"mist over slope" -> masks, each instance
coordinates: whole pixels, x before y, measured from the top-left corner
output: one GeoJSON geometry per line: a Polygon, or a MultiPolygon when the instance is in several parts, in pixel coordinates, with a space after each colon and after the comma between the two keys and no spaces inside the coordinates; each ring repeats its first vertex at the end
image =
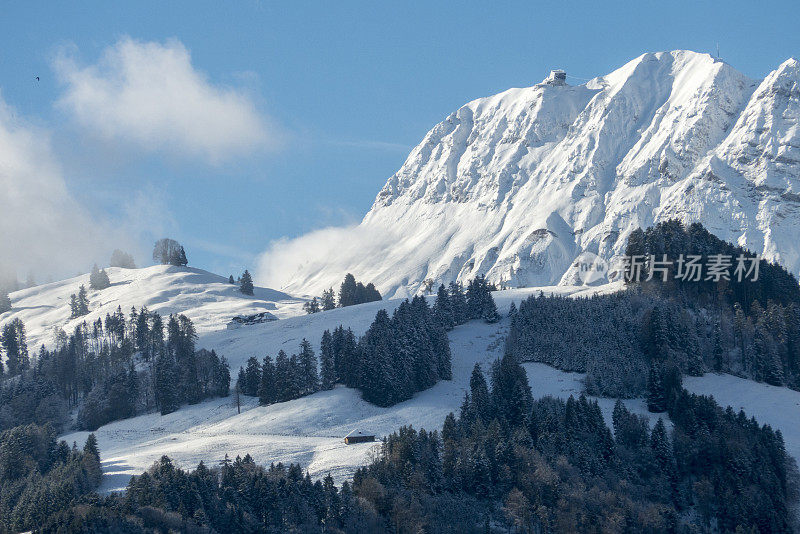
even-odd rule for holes
{"type": "Polygon", "coordinates": [[[464,281],[483,273],[491,281],[520,287],[576,282],[569,266],[582,251],[590,251],[608,259],[623,252],[630,231],[672,218],[701,223],[714,234],[780,262],[795,274],[800,273],[800,248],[795,237],[800,229],[800,64],[790,58],[762,80],[752,80],[717,58],[681,50],[643,54],[611,73],[578,86],[545,83],[508,91],[466,104],[430,130],[397,173],[390,177],[361,223],[355,227],[323,230],[275,246],[262,257],[260,279],[292,293],[316,294],[338,284],[345,271],[372,282],[388,297],[416,293],[428,277],[436,282],[464,281]]]}

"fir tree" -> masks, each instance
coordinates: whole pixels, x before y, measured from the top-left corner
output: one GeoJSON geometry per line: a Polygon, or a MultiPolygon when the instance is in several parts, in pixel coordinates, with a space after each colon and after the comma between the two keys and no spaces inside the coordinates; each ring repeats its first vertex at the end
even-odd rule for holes
{"type": "Polygon", "coordinates": [[[363,358],[363,376],[368,377],[363,380],[362,388],[364,399],[379,406],[389,406],[399,401],[403,396],[402,391],[398,391],[397,373],[402,371],[397,365],[395,357],[394,342],[390,319],[385,310],[380,310],[370,327],[359,342],[359,351],[370,356],[363,358]]]}
{"type": "Polygon", "coordinates": [[[474,414],[485,422],[489,422],[491,418],[491,399],[489,393],[488,386],[482,371],[480,365],[476,363],[473,369],[470,381],[470,396],[472,404],[472,410],[474,414]]]}
{"type": "Polygon", "coordinates": [[[492,389],[491,394],[494,413],[499,417],[503,418],[512,425],[521,425],[529,415],[532,402],[532,395],[525,371],[512,355],[506,354],[495,364],[492,374],[492,389]]]}
{"type": "Polygon", "coordinates": [[[321,377],[321,388],[324,390],[329,390],[333,388],[337,380],[336,369],[333,345],[333,337],[328,329],[323,332],[320,349],[321,377]]]}
{"type": "Polygon", "coordinates": [[[250,274],[247,268],[242,275],[240,281],[240,292],[246,295],[252,296],[254,293],[254,287],[252,279],[250,274]]]}
{"type": "Polygon", "coordinates": [[[338,299],[339,299],[339,306],[342,307],[350,306],[356,304],[356,295],[357,287],[355,279],[351,273],[347,273],[340,287],[338,299]]]}
{"type": "Polygon", "coordinates": [[[435,317],[446,330],[452,329],[455,325],[452,307],[450,301],[450,297],[444,285],[443,284],[438,287],[437,296],[433,308],[435,317]]]}
{"type": "Polygon", "coordinates": [[[275,402],[275,367],[270,356],[268,354],[264,359],[261,368],[261,382],[258,390],[259,402],[262,405],[269,405],[275,402]]]}
{"type": "Polygon", "coordinates": [[[4,287],[0,287],[0,314],[4,313],[11,310],[12,306],[8,291],[4,287]]]}
{"type": "Polygon", "coordinates": [[[469,319],[469,315],[466,298],[465,297],[461,285],[456,282],[451,282],[448,289],[449,293],[449,299],[455,325],[465,324],[469,319]]]}
{"type": "Polygon", "coordinates": [[[188,260],[183,246],[180,246],[176,254],[171,260],[172,265],[184,267],[188,265],[188,260]]]}
{"type": "Polygon", "coordinates": [[[220,397],[227,397],[229,393],[231,376],[230,375],[230,371],[229,364],[224,356],[220,359],[220,363],[215,372],[215,394],[220,397]]]}
{"type": "Polygon", "coordinates": [[[78,295],[72,294],[70,298],[71,318],[77,318],[89,313],[89,303],[86,289],[84,285],[80,285],[78,295]]]}
{"type": "Polygon", "coordinates": [[[179,408],[180,403],[179,390],[176,386],[179,375],[173,353],[165,350],[156,358],[155,371],[155,388],[156,401],[162,415],[166,415],[175,411],[179,408]]]}
{"type": "Polygon", "coordinates": [[[105,269],[99,270],[97,265],[94,263],[90,276],[90,288],[96,290],[101,290],[110,287],[110,281],[105,269]]]}
{"type": "Polygon", "coordinates": [[[495,302],[491,294],[487,291],[484,295],[482,314],[482,317],[484,321],[491,324],[496,322],[500,320],[500,316],[499,316],[495,302]]]}
{"type": "Polygon", "coordinates": [[[256,357],[250,357],[247,361],[244,373],[244,381],[241,386],[241,393],[248,396],[258,396],[258,393],[262,378],[261,374],[262,372],[261,366],[256,357]]]}
{"type": "Polygon", "coordinates": [[[336,307],[335,294],[332,288],[328,288],[330,289],[323,291],[321,301],[322,311],[328,311],[333,309],[336,307]]]}
{"type": "Polygon", "coordinates": [[[656,413],[665,412],[667,400],[666,393],[664,386],[661,368],[654,362],[650,368],[647,379],[647,405],[650,412],[656,413]]]}
{"type": "Polygon", "coordinates": [[[313,297],[312,300],[306,302],[303,306],[304,311],[308,314],[312,314],[321,311],[319,303],[317,297],[313,297]]]}
{"type": "Polygon", "coordinates": [[[299,361],[300,369],[300,389],[299,394],[302,395],[312,393],[318,390],[319,386],[318,365],[317,358],[309,342],[305,339],[302,339],[300,347],[299,361]]]}
{"type": "Polygon", "coordinates": [[[8,376],[14,376],[28,369],[30,365],[24,324],[20,319],[16,317],[5,324],[0,335],[0,340],[6,359],[6,371],[8,376]]]}

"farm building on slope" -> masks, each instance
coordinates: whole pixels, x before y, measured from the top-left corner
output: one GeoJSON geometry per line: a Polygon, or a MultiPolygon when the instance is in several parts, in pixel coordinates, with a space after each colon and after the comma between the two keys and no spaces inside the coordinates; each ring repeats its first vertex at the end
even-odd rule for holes
{"type": "Polygon", "coordinates": [[[368,442],[375,442],[375,436],[366,434],[361,431],[354,430],[344,437],[345,443],[349,445],[352,444],[368,442]]]}

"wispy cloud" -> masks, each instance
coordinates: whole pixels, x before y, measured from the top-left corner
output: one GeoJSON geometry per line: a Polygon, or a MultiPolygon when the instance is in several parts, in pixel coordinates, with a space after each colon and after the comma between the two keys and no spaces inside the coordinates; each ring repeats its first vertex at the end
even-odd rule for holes
{"type": "Polygon", "coordinates": [[[58,102],[85,129],[104,139],[130,143],[148,151],[175,152],[185,156],[199,157],[211,163],[278,146],[280,133],[258,109],[244,90],[213,84],[206,75],[192,65],[190,53],[182,43],[175,39],[164,42],[144,42],[125,37],[105,50],[96,63],[82,66],[75,57],[74,49],[62,49],[53,62],[54,68],[64,87],[64,92],[58,102]]]}
{"type": "Polygon", "coordinates": [[[114,221],[97,218],[73,196],[66,184],[61,168],[51,148],[50,132],[25,121],[0,96],[0,189],[3,193],[0,207],[0,273],[11,273],[22,276],[30,270],[38,275],[86,273],[93,262],[101,263],[107,260],[114,247],[137,251],[137,237],[162,219],[164,211],[157,216],[148,216],[146,220],[133,216],[142,212],[133,205],[147,206],[153,204],[143,199],[139,202],[134,199],[129,217],[114,221]]]}

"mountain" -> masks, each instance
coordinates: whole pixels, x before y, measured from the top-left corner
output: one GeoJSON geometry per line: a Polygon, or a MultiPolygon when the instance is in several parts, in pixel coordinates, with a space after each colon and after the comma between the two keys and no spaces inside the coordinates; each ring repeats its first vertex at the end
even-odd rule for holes
{"type": "Polygon", "coordinates": [[[607,259],[622,253],[630,231],[670,218],[701,223],[720,238],[734,242],[781,263],[796,275],[800,270],[800,138],[800,64],[790,58],[762,80],[752,80],[716,57],[682,50],[643,54],[611,73],[574,87],[553,76],[532,87],[511,90],[466,104],[430,130],[380,192],[361,224],[342,235],[343,247],[331,247],[332,254],[303,263],[286,281],[286,291],[314,294],[339,282],[345,270],[374,283],[386,297],[417,293],[426,278],[436,283],[470,279],[483,273],[491,281],[517,287],[576,282],[571,266],[577,255],[586,250],[607,259]]]}
{"type": "Polygon", "coordinates": [[[253,296],[244,295],[224,277],[195,268],[158,265],[139,269],[106,268],[112,286],[98,291],[89,288],[89,274],[11,292],[12,310],[0,315],[0,325],[14,318],[20,318],[26,326],[28,346],[35,352],[43,344],[50,346],[54,339],[54,328],[59,327],[70,333],[82,321],[89,323],[121,307],[126,316],[132,307],[139,309],[143,306],[164,316],[175,313],[185,314],[193,321],[199,334],[224,328],[234,316],[254,314],[267,311],[280,318],[301,313],[302,301],[276,290],[256,287],[253,296]],[[80,285],[84,285],[88,292],[90,314],[76,319],[70,319],[70,295],[77,294],[80,285]]]}

